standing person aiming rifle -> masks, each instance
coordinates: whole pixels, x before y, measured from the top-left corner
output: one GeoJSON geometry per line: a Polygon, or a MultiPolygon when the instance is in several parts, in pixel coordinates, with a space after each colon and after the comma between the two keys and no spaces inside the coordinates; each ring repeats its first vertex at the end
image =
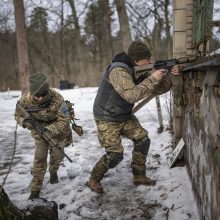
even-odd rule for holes
{"type": "MultiPolygon", "coordinates": [[[[153,185],[157,182],[146,176],[146,160],[150,145],[150,141],[147,130],[142,127],[137,118],[133,115],[132,110],[136,102],[146,97],[155,96],[169,91],[172,85],[169,75],[165,69],[154,70],[148,77],[140,79],[136,73],[135,66],[151,64],[151,53],[148,47],[142,41],[133,41],[128,48],[128,53],[123,52],[116,55],[113,59],[111,64],[103,75],[95,100],[93,108],[94,117],[96,122],[98,132],[98,136],[101,146],[105,148],[105,153],[96,163],[92,171],[88,184],[92,191],[99,193],[103,193],[104,192],[101,181],[108,170],[117,166],[122,161],[124,148],[123,148],[121,140],[121,135],[133,141],[134,147],[132,153],[132,160],[131,164],[133,176],[133,181],[134,185],[146,185],[148,186],[153,185]]],[[[171,70],[171,75],[178,76],[179,74],[179,70],[178,66],[174,66],[171,70]]]]}
{"type": "Polygon", "coordinates": [[[72,143],[72,134],[70,126],[70,121],[69,112],[66,103],[61,95],[57,92],[49,87],[46,76],[41,73],[35,73],[29,77],[29,92],[21,97],[16,107],[15,118],[18,124],[27,129],[30,130],[36,146],[32,171],[31,193],[29,199],[34,199],[38,198],[41,190],[42,184],[47,167],[47,160],[48,150],[50,153],[49,169],[50,175],[50,183],[53,184],[58,183],[58,177],[57,173],[59,166],[65,155],[70,162],[71,160],[64,152],[64,148],[72,143]]]}

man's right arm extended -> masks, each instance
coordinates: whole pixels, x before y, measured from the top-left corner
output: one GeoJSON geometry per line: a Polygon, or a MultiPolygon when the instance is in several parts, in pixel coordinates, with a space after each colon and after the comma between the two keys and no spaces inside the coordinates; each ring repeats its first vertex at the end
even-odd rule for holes
{"type": "Polygon", "coordinates": [[[147,78],[143,80],[140,84],[136,85],[133,81],[131,76],[129,74],[124,68],[118,67],[114,69],[113,69],[109,75],[109,80],[112,85],[117,92],[118,92],[121,97],[130,103],[134,103],[148,96],[152,96],[153,93],[154,95],[154,91],[157,86],[164,75],[163,76],[162,70],[158,70],[155,75],[154,73],[147,78]]]}

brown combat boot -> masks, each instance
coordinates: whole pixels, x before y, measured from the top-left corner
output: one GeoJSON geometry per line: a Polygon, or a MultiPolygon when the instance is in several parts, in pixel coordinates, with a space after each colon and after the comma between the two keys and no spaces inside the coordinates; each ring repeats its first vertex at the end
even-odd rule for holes
{"type": "Polygon", "coordinates": [[[149,177],[141,175],[137,175],[139,176],[135,176],[134,175],[133,180],[134,185],[138,186],[141,185],[150,186],[154,186],[156,183],[156,181],[149,178],[149,177]]]}
{"type": "Polygon", "coordinates": [[[90,179],[88,183],[88,185],[92,191],[93,191],[100,194],[103,193],[104,193],[103,188],[100,182],[97,181],[91,178],[90,179]]]}

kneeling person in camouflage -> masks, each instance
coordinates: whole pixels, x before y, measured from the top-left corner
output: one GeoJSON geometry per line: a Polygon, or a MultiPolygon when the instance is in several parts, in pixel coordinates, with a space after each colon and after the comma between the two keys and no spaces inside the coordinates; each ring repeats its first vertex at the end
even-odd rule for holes
{"type": "MultiPolygon", "coordinates": [[[[149,96],[161,94],[166,92],[170,89],[171,85],[170,75],[166,74],[166,70],[162,69],[154,71],[145,78],[141,79],[137,77],[134,67],[140,65],[151,63],[151,54],[147,46],[140,41],[135,41],[130,44],[127,55],[125,52],[117,54],[113,59],[112,63],[107,69],[101,81],[94,103],[93,110],[98,132],[98,136],[101,146],[105,148],[106,154],[102,156],[93,169],[90,176],[89,185],[92,191],[99,193],[104,192],[100,182],[108,170],[118,165],[123,160],[123,147],[121,143],[121,137],[122,135],[133,141],[134,147],[132,154],[132,163],[133,181],[135,185],[154,185],[155,181],[146,176],[146,168],[145,164],[150,145],[150,140],[148,136],[148,132],[141,126],[137,118],[132,113],[132,109],[137,101],[149,96]]],[[[178,75],[179,71],[178,67],[174,67],[170,73],[174,75],[178,75]]]]}
{"type": "Polygon", "coordinates": [[[36,147],[35,152],[33,166],[32,171],[31,194],[29,198],[32,199],[39,198],[39,194],[41,190],[42,184],[47,167],[47,162],[48,150],[50,153],[49,171],[50,173],[50,183],[54,184],[58,182],[58,177],[57,173],[60,164],[63,159],[63,155],[61,152],[64,152],[64,147],[72,143],[72,134],[71,129],[69,123],[69,113],[65,102],[63,98],[59,93],[54,90],[50,88],[45,75],[41,73],[37,73],[29,76],[29,92],[25,95],[20,98],[19,103],[31,116],[35,120],[42,124],[46,132],[48,132],[55,141],[58,142],[61,149],[60,153],[57,148],[49,146],[39,133],[32,125],[29,120],[24,118],[18,108],[16,108],[15,117],[19,125],[30,130],[35,142],[36,147]]]}

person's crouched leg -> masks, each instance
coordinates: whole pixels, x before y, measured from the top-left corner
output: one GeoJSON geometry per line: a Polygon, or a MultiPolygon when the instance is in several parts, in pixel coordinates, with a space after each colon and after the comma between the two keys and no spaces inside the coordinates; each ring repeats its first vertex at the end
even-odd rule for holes
{"type": "Polygon", "coordinates": [[[150,178],[146,176],[146,167],[145,162],[146,164],[146,159],[149,149],[150,145],[150,141],[149,137],[138,141],[134,141],[134,149],[132,153],[132,162],[131,167],[132,165],[133,178],[133,182],[135,186],[142,185],[151,186],[156,184],[156,181],[151,179],[150,178]]]}
{"type": "Polygon", "coordinates": [[[103,193],[103,188],[100,182],[104,176],[108,169],[114,168],[116,166],[122,161],[123,157],[123,153],[111,152],[107,152],[107,153],[100,158],[100,159],[96,164],[92,171],[90,179],[88,184],[92,191],[99,193],[103,193]]]}
{"type": "Polygon", "coordinates": [[[35,152],[33,165],[32,172],[31,172],[33,177],[31,183],[31,194],[33,194],[34,195],[29,197],[38,197],[42,187],[42,184],[47,167],[47,158],[48,150],[47,145],[40,137],[36,136],[35,138],[36,148],[35,152]]]}

